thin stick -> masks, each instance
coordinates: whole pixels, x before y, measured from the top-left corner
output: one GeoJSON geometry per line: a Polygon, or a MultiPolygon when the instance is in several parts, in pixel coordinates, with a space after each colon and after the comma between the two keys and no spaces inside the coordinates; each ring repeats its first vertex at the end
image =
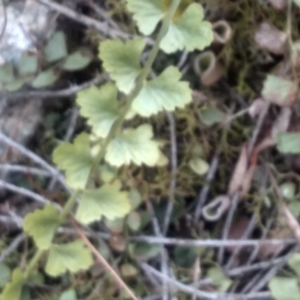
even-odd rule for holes
{"type": "Polygon", "coordinates": [[[272,268],[267,272],[264,275],[257,283],[249,292],[257,292],[261,290],[261,289],[265,287],[270,280],[270,279],[274,277],[280,268],[281,269],[286,263],[286,261],[283,262],[277,265],[272,268]]]}
{"type": "MultiPolygon", "coordinates": [[[[146,200],[146,205],[148,210],[151,217],[151,220],[155,235],[158,237],[162,237],[162,234],[160,228],[159,223],[155,214],[152,204],[149,200],[146,200]]],[[[167,254],[163,245],[162,244],[160,248],[161,262],[161,272],[167,276],[168,276],[168,262],[167,264],[168,259],[167,254]]],[[[163,297],[162,295],[163,300],[168,300],[168,287],[167,283],[164,279],[163,282],[162,287],[163,297]]]]}
{"type": "Polygon", "coordinates": [[[178,62],[177,66],[182,72],[182,69],[189,55],[189,52],[185,50],[184,50],[181,55],[179,62],[178,62]]]}
{"type": "Polygon", "coordinates": [[[271,169],[268,169],[273,189],[275,190],[275,194],[277,194],[279,206],[280,211],[283,217],[284,217],[287,224],[293,233],[296,238],[298,242],[299,245],[300,243],[300,226],[297,220],[288,208],[283,199],[282,194],[278,185],[273,175],[270,170],[271,169]]]}
{"type": "Polygon", "coordinates": [[[26,233],[21,233],[11,242],[7,248],[3,250],[0,256],[0,263],[1,263],[17,248],[21,243],[24,239],[26,235],[24,234],[26,233]]]}
{"type": "Polygon", "coordinates": [[[68,128],[64,137],[64,141],[68,142],[69,141],[70,141],[75,131],[76,126],[78,118],[79,118],[79,113],[77,107],[73,108],[71,116],[70,121],[68,128]]]}
{"type": "Polygon", "coordinates": [[[116,22],[114,22],[112,18],[107,15],[107,13],[91,0],[85,0],[87,1],[89,6],[92,7],[99,17],[103,19],[113,28],[117,30],[120,30],[120,28],[116,22]]]}
{"type": "Polygon", "coordinates": [[[20,165],[2,164],[0,164],[0,170],[11,172],[17,172],[21,173],[28,174],[36,175],[44,177],[51,177],[52,175],[50,172],[42,169],[31,167],[20,165]]]}
{"type": "MultiPolygon", "coordinates": [[[[253,250],[246,264],[246,266],[250,265],[256,258],[259,251],[261,247],[262,246],[258,245],[253,250]]],[[[267,222],[265,229],[261,238],[261,240],[264,240],[266,237],[273,223],[274,219],[274,218],[271,217],[267,222]]]]}
{"type": "Polygon", "coordinates": [[[214,293],[197,290],[195,287],[185,285],[178,281],[167,276],[156,270],[147,264],[142,262],[141,266],[143,270],[153,274],[161,279],[168,281],[171,284],[175,286],[182,291],[192,295],[195,294],[199,297],[207,299],[218,299],[219,295],[218,293],[214,293]]]}
{"type": "MultiPolygon", "coordinates": [[[[172,284],[182,291],[191,295],[195,294],[202,299],[202,298],[207,299],[218,300],[222,299],[223,300],[233,300],[250,299],[254,300],[261,299],[272,299],[270,292],[254,293],[246,295],[234,294],[224,294],[212,292],[209,292],[198,290],[191,286],[186,285],[174,279],[167,277],[166,279],[172,284]]],[[[153,274],[161,279],[165,277],[164,275],[147,264],[146,263],[142,263],[141,265],[142,269],[148,272],[153,274]]]]}
{"type": "Polygon", "coordinates": [[[231,276],[238,276],[243,275],[243,274],[248,272],[260,270],[269,268],[282,263],[286,263],[291,254],[289,252],[289,254],[279,258],[273,259],[269,261],[260,262],[249,266],[246,266],[238,267],[227,272],[228,275],[231,276]]]}
{"type": "MultiPolygon", "coordinates": [[[[216,248],[225,247],[241,246],[246,247],[250,246],[273,245],[273,246],[280,245],[293,245],[296,243],[296,239],[281,239],[257,240],[252,239],[244,240],[234,240],[230,239],[224,240],[218,240],[210,239],[200,240],[182,239],[161,237],[149,236],[132,236],[129,241],[139,242],[143,242],[151,244],[175,245],[185,246],[206,247],[216,248]]],[[[108,239],[110,235],[105,234],[101,234],[101,237],[108,239]]]]}
{"type": "Polygon", "coordinates": [[[80,91],[85,89],[93,85],[97,85],[106,82],[109,78],[107,74],[102,74],[98,76],[97,76],[89,81],[79,85],[74,85],[68,88],[67,88],[60,90],[54,90],[26,91],[7,93],[0,92],[0,97],[3,97],[7,99],[17,99],[30,98],[34,99],[49,98],[64,98],[72,96],[76,94],[80,91]]]}
{"type": "Polygon", "coordinates": [[[75,229],[77,233],[86,245],[91,251],[95,256],[98,261],[99,262],[105,267],[108,272],[112,274],[112,275],[118,283],[128,294],[134,300],[138,300],[138,299],[124,282],[116,272],[107,262],[102,256],[88,239],[72,218],[69,218],[70,221],[75,229]]]}
{"type": "MultiPolygon", "coordinates": [[[[161,237],[151,236],[133,236],[129,237],[129,241],[134,242],[142,242],[150,244],[163,245],[173,245],[197,247],[208,247],[212,248],[240,246],[247,247],[251,246],[254,247],[258,247],[264,245],[276,246],[281,245],[295,245],[297,241],[294,239],[273,239],[257,240],[253,239],[243,240],[219,240],[209,239],[201,240],[181,239],[161,237]]],[[[109,240],[112,234],[100,232],[94,233],[88,232],[84,232],[87,236],[94,237],[98,237],[105,240],[109,240]]],[[[12,217],[4,216],[0,216],[0,221],[9,224],[14,224],[20,228],[21,224],[16,222],[12,217]]],[[[73,234],[72,230],[68,228],[60,228],[59,231],[64,233],[73,234]]]]}
{"type": "Polygon", "coordinates": [[[29,158],[36,163],[40,165],[50,172],[53,176],[57,176],[58,180],[67,191],[71,192],[70,188],[67,185],[64,178],[60,172],[50,165],[44,160],[28,149],[22,145],[16,142],[1,132],[0,133],[0,141],[1,141],[12,147],[25,156],[29,158]]]}
{"type": "Polygon", "coordinates": [[[210,167],[208,172],[206,176],[206,181],[199,194],[196,201],[197,203],[194,216],[195,220],[199,220],[200,216],[202,212],[203,205],[205,204],[210,187],[211,182],[215,176],[219,163],[219,159],[220,151],[217,151],[214,156],[210,164],[210,167]]]}
{"type": "Polygon", "coordinates": [[[241,293],[246,294],[253,288],[253,285],[254,287],[259,279],[260,281],[260,279],[266,271],[264,270],[260,272],[259,272],[249,280],[245,286],[243,288],[241,292],[241,293]]]}
{"type": "Polygon", "coordinates": [[[293,1],[292,0],[288,0],[287,7],[287,19],[286,30],[289,47],[290,55],[290,60],[293,78],[295,81],[297,78],[297,73],[294,65],[293,58],[293,52],[292,54],[293,49],[292,30],[292,5],[293,1]]]}
{"type": "Polygon", "coordinates": [[[6,5],[5,0],[1,0],[3,9],[4,18],[3,23],[0,34],[0,43],[1,41],[4,36],[6,30],[7,24],[7,9],[6,5]]]}
{"type": "Polygon", "coordinates": [[[168,230],[170,221],[174,206],[175,198],[175,192],[177,177],[176,179],[177,161],[177,149],[176,132],[176,128],[175,119],[172,113],[168,112],[167,113],[167,117],[169,122],[170,130],[171,152],[171,180],[169,186],[169,197],[167,207],[165,214],[164,222],[163,227],[163,235],[166,235],[168,230]]]}
{"type": "Polygon", "coordinates": [[[259,134],[261,130],[263,123],[268,112],[270,107],[270,102],[267,102],[267,104],[263,109],[260,114],[255,127],[253,131],[251,139],[248,145],[247,151],[248,159],[248,163],[252,152],[256,142],[259,134]]]}
{"type": "MultiPolygon", "coordinates": [[[[248,224],[246,229],[241,238],[242,240],[246,239],[250,236],[254,229],[256,224],[257,218],[255,213],[254,213],[251,218],[250,222],[248,224]]],[[[227,263],[225,267],[225,270],[229,271],[231,267],[240,252],[241,248],[242,247],[235,247],[233,252],[227,263]]]]}
{"type": "MultiPolygon", "coordinates": [[[[234,214],[237,208],[239,197],[239,192],[237,192],[232,196],[231,205],[229,211],[226,217],[226,220],[224,225],[224,229],[222,235],[222,240],[226,240],[228,237],[232,222],[234,214]]],[[[218,254],[218,262],[221,266],[223,262],[224,252],[224,247],[220,247],[218,254]]]]}
{"type": "Polygon", "coordinates": [[[22,195],[33,199],[34,200],[44,205],[46,205],[52,203],[59,209],[61,210],[61,208],[59,205],[55,204],[51,201],[50,200],[31,191],[26,189],[6,182],[2,180],[0,180],[0,187],[22,195]]]}
{"type": "Polygon", "coordinates": [[[82,14],[78,13],[63,5],[61,5],[50,0],[37,0],[41,3],[60,13],[77,22],[85,25],[90,28],[90,27],[94,28],[103,34],[114,38],[117,37],[128,39],[132,37],[131,35],[124,32],[120,30],[115,29],[108,26],[107,22],[101,22],[97,20],[93,19],[82,14]]]}

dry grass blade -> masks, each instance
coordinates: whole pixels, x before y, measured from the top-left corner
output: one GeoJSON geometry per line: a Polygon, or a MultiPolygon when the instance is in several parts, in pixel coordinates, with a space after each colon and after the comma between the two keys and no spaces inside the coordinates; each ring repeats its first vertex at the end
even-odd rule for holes
{"type": "Polygon", "coordinates": [[[70,217],[69,219],[72,225],[78,234],[85,244],[95,256],[98,261],[99,262],[106,268],[109,273],[111,273],[114,278],[118,283],[128,294],[133,300],[138,300],[138,299],[124,282],[116,272],[108,263],[88,239],[85,235],[83,231],[78,227],[74,220],[70,217]]]}
{"type": "Polygon", "coordinates": [[[247,155],[247,149],[246,145],[243,145],[241,149],[240,155],[232,176],[229,186],[228,193],[231,195],[238,191],[242,185],[243,183],[244,177],[247,171],[248,158],[247,155]]]}

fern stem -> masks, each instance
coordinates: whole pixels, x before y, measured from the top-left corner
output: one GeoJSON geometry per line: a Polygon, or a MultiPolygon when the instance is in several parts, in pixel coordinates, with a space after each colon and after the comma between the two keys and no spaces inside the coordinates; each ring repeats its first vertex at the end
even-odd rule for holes
{"type": "Polygon", "coordinates": [[[81,192],[80,190],[76,190],[71,196],[68,200],[60,214],[59,226],[63,223],[64,223],[67,217],[74,205],[77,199],[81,192]]]}
{"type": "Polygon", "coordinates": [[[33,257],[30,262],[27,268],[26,269],[26,270],[24,275],[26,279],[28,279],[30,274],[31,274],[36,267],[41,257],[44,252],[44,250],[38,250],[33,257]]]}
{"type": "MultiPolygon", "coordinates": [[[[161,41],[167,33],[173,17],[180,3],[180,0],[173,0],[169,10],[164,19],[156,40],[147,60],[144,67],[141,72],[137,80],[135,87],[131,93],[127,96],[126,100],[126,104],[123,109],[118,118],[113,125],[108,135],[101,146],[101,148],[94,160],[93,165],[91,172],[91,175],[95,173],[98,169],[99,164],[105,156],[106,150],[109,144],[117,134],[120,128],[121,128],[134,100],[142,90],[144,82],[149,75],[152,66],[158,53],[161,41]]],[[[82,190],[76,190],[71,196],[65,205],[60,215],[59,227],[66,219],[82,190]]],[[[44,252],[44,250],[38,250],[34,256],[31,260],[25,272],[25,278],[28,278],[29,276],[37,266],[39,260],[44,252]]],[[[113,274],[115,278],[117,274],[113,274]]]]}
{"type": "Polygon", "coordinates": [[[151,70],[151,68],[159,51],[160,44],[162,40],[167,33],[171,23],[174,15],[180,3],[180,0],[173,0],[169,10],[164,19],[161,27],[153,47],[145,64],[137,80],[135,87],[131,93],[126,97],[126,104],[118,118],[113,125],[100,150],[98,154],[95,158],[93,167],[92,172],[93,174],[97,169],[99,164],[105,155],[106,149],[111,141],[117,134],[123,123],[131,107],[134,100],[142,90],[144,83],[148,76],[151,70]]]}

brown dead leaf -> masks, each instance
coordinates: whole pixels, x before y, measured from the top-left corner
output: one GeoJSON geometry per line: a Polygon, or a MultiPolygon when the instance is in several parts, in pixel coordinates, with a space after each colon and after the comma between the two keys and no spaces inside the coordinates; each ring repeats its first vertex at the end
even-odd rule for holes
{"type": "Polygon", "coordinates": [[[248,110],[249,115],[253,118],[257,117],[261,112],[268,104],[261,98],[256,98],[251,105],[248,110]]]}
{"type": "Polygon", "coordinates": [[[242,184],[242,187],[241,196],[247,195],[251,187],[252,180],[254,175],[254,170],[255,172],[256,165],[251,165],[248,169],[244,176],[242,184]]]}
{"type": "MultiPolygon", "coordinates": [[[[248,217],[244,216],[243,216],[239,218],[239,219],[232,223],[228,236],[228,239],[231,240],[238,240],[242,238],[244,234],[248,227],[250,220],[248,217]]],[[[234,252],[236,248],[235,246],[230,246],[232,247],[226,247],[227,250],[232,253],[233,252],[234,252]]]]}
{"type": "Polygon", "coordinates": [[[268,51],[275,54],[282,54],[284,53],[286,49],[286,45],[287,35],[286,33],[279,30],[271,24],[267,22],[262,22],[264,23],[261,23],[255,34],[254,38],[259,47],[268,51]]]}
{"type": "Polygon", "coordinates": [[[246,173],[247,169],[247,144],[244,144],[241,149],[240,156],[235,168],[229,185],[228,194],[231,195],[238,191],[242,186],[243,184],[244,177],[246,173]]]}
{"type": "Polygon", "coordinates": [[[253,151],[253,153],[251,159],[251,164],[254,165],[256,164],[258,154],[262,151],[270,147],[275,145],[276,143],[275,139],[272,137],[268,136],[262,140],[255,148],[253,151]]]}

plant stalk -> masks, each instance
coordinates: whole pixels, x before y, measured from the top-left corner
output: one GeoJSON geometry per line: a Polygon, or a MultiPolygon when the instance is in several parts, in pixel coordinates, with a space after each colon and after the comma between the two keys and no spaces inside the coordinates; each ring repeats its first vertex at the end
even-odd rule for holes
{"type": "Polygon", "coordinates": [[[135,87],[131,93],[126,97],[126,104],[118,118],[114,123],[108,135],[105,140],[99,153],[96,157],[94,166],[93,171],[98,167],[98,165],[105,156],[106,149],[113,138],[115,137],[122,126],[125,119],[131,107],[134,100],[138,95],[141,91],[144,85],[144,81],[146,80],[149,75],[152,66],[158,53],[161,41],[167,33],[171,23],[174,15],[180,3],[180,0],[173,0],[169,10],[163,21],[161,28],[159,32],[156,40],[143,69],[138,77],[135,87]]]}
{"type": "MultiPolygon", "coordinates": [[[[125,106],[120,114],[118,118],[113,125],[100,150],[96,156],[95,156],[91,173],[92,174],[96,171],[100,163],[105,156],[106,150],[109,144],[117,134],[121,128],[134,100],[142,90],[145,81],[149,75],[152,66],[158,53],[161,41],[167,33],[173,17],[180,3],[180,0],[173,0],[169,10],[164,19],[156,40],[143,69],[138,77],[135,87],[131,93],[127,97],[127,101],[125,106]]],[[[81,193],[81,190],[77,189],[71,196],[65,205],[64,208],[60,214],[58,227],[63,223],[64,223],[68,215],[76,202],[76,200],[81,193]]],[[[31,260],[25,272],[25,278],[28,278],[33,271],[36,267],[41,257],[45,250],[38,250],[34,256],[31,260]]]]}

